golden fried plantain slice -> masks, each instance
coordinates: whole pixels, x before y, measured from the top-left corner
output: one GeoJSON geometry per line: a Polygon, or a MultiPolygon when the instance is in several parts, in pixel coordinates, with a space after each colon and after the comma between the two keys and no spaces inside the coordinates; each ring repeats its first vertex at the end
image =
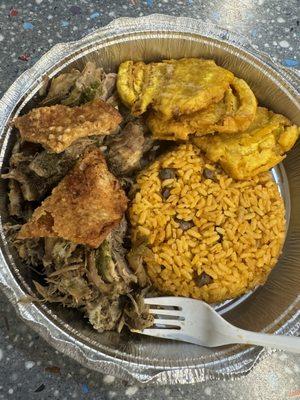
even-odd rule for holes
{"type": "Polygon", "coordinates": [[[143,82],[146,66],[147,65],[143,62],[126,61],[120,64],[117,77],[117,89],[120,97],[123,103],[130,109],[138,99],[142,91],[143,82]]]}
{"type": "Polygon", "coordinates": [[[77,244],[84,244],[96,248],[102,243],[105,238],[120,222],[127,207],[127,199],[117,180],[108,170],[104,157],[99,149],[95,148],[87,152],[84,156],[53,190],[51,195],[35,210],[30,220],[23,226],[18,234],[19,239],[46,237],[59,237],[77,244]]]}
{"type": "Polygon", "coordinates": [[[233,74],[229,71],[221,67],[217,66],[213,60],[207,60],[191,58],[190,59],[172,60],[163,61],[167,66],[167,72],[166,79],[161,88],[159,95],[153,103],[153,108],[167,117],[177,116],[183,114],[189,114],[202,109],[206,108],[209,104],[218,102],[222,99],[226,90],[234,78],[233,74]]]}
{"type": "Polygon", "coordinates": [[[46,149],[53,152],[59,153],[63,151],[78,139],[84,137],[92,135],[107,135],[115,131],[122,119],[118,111],[112,106],[101,100],[97,99],[78,107],[70,107],[63,105],[57,105],[32,109],[29,113],[15,119],[14,124],[19,130],[23,140],[41,144],[46,149]]]}
{"type": "Polygon", "coordinates": [[[214,132],[225,133],[235,133],[241,131],[245,131],[250,125],[254,121],[257,109],[257,101],[255,96],[251,89],[245,81],[235,77],[228,91],[226,92],[224,100],[225,106],[225,114],[218,123],[211,127],[214,132]]]}
{"type": "Polygon", "coordinates": [[[225,110],[224,101],[209,105],[206,109],[189,115],[183,115],[177,118],[173,118],[169,119],[161,114],[152,111],[147,118],[146,123],[152,134],[155,139],[168,140],[187,140],[190,134],[196,133],[200,136],[205,134],[205,132],[210,133],[212,131],[208,128],[218,122],[224,114],[225,110]]]}
{"type": "Polygon", "coordinates": [[[142,62],[127,61],[121,64],[119,68],[117,86],[119,95],[124,104],[130,107],[133,115],[142,115],[146,110],[150,104],[155,110],[163,115],[167,118],[184,114],[189,114],[205,108],[211,104],[220,101],[223,97],[226,90],[234,78],[233,74],[229,71],[221,67],[217,66],[213,60],[206,60],[194,58],[187,58],[178,60],[166,60],[161,62],[146,64],[142,62]]]}
{"type": "Polygon", "coordinates": [[[273,113],[265,108],[258,107],[255,119],[248,129],[244,132],[240,132],[236,134],[219,134],[196,138],[193,138],[193,142],[202,150],[204,151],[209,160],[220,163],[223,169],[232,177],[236,179],[246,179],[268,170],[276,165],[285,158],[285,153],[293,147],[299,136],[300,130],[296,125],[292,125],[290,121],[282,115],[273,113]]]}
{"type": "Polygon", "coordinates": [[[161,114],[155,112],[151,112],[147,120],[147,124],[155,138],[170,140],[187,140],[190,134],[194,134],[201,136],[214,132],[233,133],[246,130],[254,119],[257,108],[257,102],[255,96],[250,88],[244,80],[235,78],[226,92],[224,97],[220,102],[211,104],[207,108],[188,115],[182,115],[177,118],[168,119],[161,114]]]}

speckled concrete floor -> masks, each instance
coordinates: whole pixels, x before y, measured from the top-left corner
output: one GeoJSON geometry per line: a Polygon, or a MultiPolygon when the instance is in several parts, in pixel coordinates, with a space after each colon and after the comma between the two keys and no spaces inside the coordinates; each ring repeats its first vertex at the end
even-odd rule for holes
{"type": "MultiPolygon", "coordinates": [[[[117,17],[145,15],[156,12],[208,19],[251,38],[255,46],[267,52],[274,58],[288,67],[300,68],[299,39],[299,5],[297,0],[284,1],[276,0],[213,0],[209,1],[191,0],[154,0],[142,1],[134,0],[112,1],[91,0],[87,1],[47,0],[23,1],[1,0],[0,8],[0,96],[23,70],[28,68],[55,43],[77,39],[117,17]]],[[[106,376],[86,370],[73,361],[50,348],[43,340],[20,321],[4,296],[0,293],[0,399],[58,399],[62,400],[77,399],[92,400],[99,399],[169,399],[276,400],[283,400],[300,398],[300,357],[281,353],[275,354],[264,360],[245,378],[235,382],[215,382],[190,386],[154,387],[131,386],[110,376],[106,376]]]]}
{"type": "Polygon", "coordinates": [[[198,17],[211,20],[238,33],[249,36],[260,49],[266,51],[285,65],[289,67],[299,67],[299,42],[297,43],[297,34],[299,40],[299,15],[297,15],[298,0],[283,1],[279,0],[213,0],[209,1],[191,0],[155,0],[141,1],[137,0],[105,1],[95,1],[38,0],[34,1],[16,0],[1,0],[0,7],[1,75],[0,92],[4,90],[19,74],[30,66],[47,50],[57,42],[75,40],[90,32],[97,27],[106,24],[114,18],[124,16],[139,16],[157,12],[175,15],[198,17]]]}

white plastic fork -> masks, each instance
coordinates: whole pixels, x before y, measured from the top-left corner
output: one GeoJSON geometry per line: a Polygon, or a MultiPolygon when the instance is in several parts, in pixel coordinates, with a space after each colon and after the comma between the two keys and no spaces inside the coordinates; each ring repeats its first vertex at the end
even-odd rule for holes
{"type": "Polygon", "coordinates": [[[216,347],[225,345],[238,343],[275,348],[295,353],[300,353],[300,337],[294,337],[253,332],[240,329],[230,324],[222,317],[210,306],[203,301],[179,297],[158,297],[156,298],[146,298],[144,302],[150,306],[150,312],[154,317],[154,327],[138,331],[139,333],[151,336],[182,341],[191,343],[207,347],[216,347]]]}

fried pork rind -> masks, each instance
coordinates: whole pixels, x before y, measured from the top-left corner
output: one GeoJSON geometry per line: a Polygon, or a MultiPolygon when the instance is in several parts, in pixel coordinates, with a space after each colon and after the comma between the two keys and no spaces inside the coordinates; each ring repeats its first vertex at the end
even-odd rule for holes
{"type": "Polygon", "coordinates": [[[73,169],[65,176],[52,193],[34,212],[31,219],[21,228],[17,238],[21,239],[43,237],[59,237],[68,240],[76,244],[85,244],[96,249],[106,237],[120,222],[127,207],[127,199],[117,180],[108,170],[103,156],[100,150],[95,148],[86,153],[82,160],[78,161],[73,169]]]}
{"type": "Polygon", "coordinates": [[[220,102],[209,105],[206,109],[195,112],[195,113],[182,115],[176,118],[168,119],[161,114],[156,112],[151,112],[147,120],[147,124],[155,138],[166,140],[187,140],[190,134],[194,134],[197,136],[201,136],[215,132],[226,133],[234,133],[246,130],[254,120],[257,108],[257,102],[255,96],[250,88],[244,80],[235,78],[226,92],[224,97],[220,102]]]}
{"type": "Polygon", "coordinates": [[[127,106],[131,108],[131,113],[137,116],[143,114],[147,109],[149,105],[156,111],[169,118],[183,114],[190,114],[194,112],[205,108],[211,104],[220,101],[223,97],[226,90],[234,78],[233,74],[229,71],[221,67],[217,66],[213,60],[206,60],[194,58],[174,60],[166,60],[161,62],[146,64],[142,62],[127,61],[121,64],[119,68],[117,83],[118,92],[121,99],[127,106]]]}
{"type": "Polygon", "coordinates": [[[268,170],[276,165],[285,158],[285,152],[289,151],[294,145],[298,138],[300,133],[296,125],[292,125],[290,121],[285,117],[279,114],[275,114],[265,108],[258,107],[255,119],[249,128],[244,132],[240,132],[236,134],[220,134],[207,136],[193,139],[193,141],[200,149],[204,151],[209,160],[220,163],[223,169],[232,177],[236,179],[246,179],[268,170]]]}
{"type": "Polygon", "coordinates": [[[14,124],[20,131],[21,138],[25,141],[36,143],[40,143],[43,147],[50,151],[58,153],[63,151],[79,138],[94,135],[107,135],[115,131],[122,119],[122,117],[115,108],[101,100],[94,100],[81,106],[71,108],[63,105],[57,105],[32,109],[29,113],[15,119],[14,124]]]}

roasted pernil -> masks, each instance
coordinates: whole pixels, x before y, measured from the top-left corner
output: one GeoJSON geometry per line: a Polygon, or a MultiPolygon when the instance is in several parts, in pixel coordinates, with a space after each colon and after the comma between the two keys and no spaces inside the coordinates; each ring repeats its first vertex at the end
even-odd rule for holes
{"type": "Polygon", "coordinates": [[[31,218],[21,229],[18,235],[19,239],[42,237],[57,237],[65,239],[77,244],[84,244],[96,248],[102,243],[105,238],[120,222],[127,207],[127,199],[117,180],[108,170],[102,153],[98,148],[88,150],[84,156],[53,190],[51,195],[35,210],[31,218]]]}
{"type": "Polygon", "coordinates": [[[124,128],[120,132],[113,136],[110,136],[107,141],[108,149],[107,157],[108,163],[114,173],[119,176],[129,175],[141,167],[141,161],[144,153],[150,149],[154,141],[148,136],[146,136],[146,130],[144,125],[139,120],[134,122],[128,122],[124,128]]]}
{"type": "Polygon", "coordinates": [[[81,73],[79,70],[73,68],[69,72],[63,73],[52,79],[50,85],[46,98],[40,103],[43,105],[50,105],[59,103],[70,106],[80,105],[94,99],[100,99],[107,101],[112,95],[115,88],[116,74],[112,73],[106,74],[102,68],[98,67],[92,62],[87,62],[81,73]]]}
{"type": "Polygon", "coordinates": [[[223,169],[232,177],[236,179],[246,179],[267,171],[282,161],[285,157],[285,153],[293,147],[299,136],[300,132],[296,125],[292,125],[290,121],[282,115],[273,113],[265,108],[258,107],[255,119],[248,129],[244,132],[240,132],[233,135],[225,134],[212,135],[193,139],[193,141],[206,155],[212,162],[219,162],[223,169]]]}
{"type": "Polygon", "coordinates": [[[222,100],[216,103],[212,103],[206,108],[190,114],[184,114],[174,118],[169,119],[159,113],[152,111],[147,119],[147,123],[154,137],[160,139],[167,140],[187,140],[190,135],[202,136],[208,134],[216,132],[225,133],[234,133],[246,130],[254,120],[257,108],[257,102],[255,96],[250,88],[244,80],[235,78],[226,92],[222,100]]]}
{"type": "Polygon", "coordinates": [[[30,267],[34,266],[36,270],[44,271],[45,281],[43,285],[35,281],[34,283],[38,292],[45,301],[60,303],[64,306],[79,309],[85,314],[96,331],[114,330],[121,331],[125,325],[130,329],[141,329],[151,326],[153,319],[143,301],[149,284],[149,280],[139,281],[139,288],[137,288],[137,278],[126,262],[124,249],[121,244],[126,230],[126,222],[124,218],[118,227],[112,231],[98,249],[92,249],[58,238],[28,239],[24,240],[16,239],[17,232],[21,227],[17,225],[8,227],[10,237],[22,260],[27,263],[30,267]]]}
{"type": "MultiPolygon", "coordinates": [[[[21,132],[11,158],[9,172],[2,177],[9,179],[9,214],[18,217],[18,221],[28,221],[23,226],[12,220],[8,227],[8,233],[21,257],[29,266],[44,274],[44,281],[35,282],[36,288],[45,300],[81,310],[88,318],[93,327],[100,332],[111,329],[119,331],[126,325],[131,329],[141,329],[151,326],[153,319],[143,301],[149,283],[143,265],[139,266],[137,276],[130,268],[123,243],[127,228],[123,215],[127,205],[126,197],[118,182],[108,170],[100,150],[95,146],[101,146],[104,137],[94,130],[92,136],[81,137],[77,135],[76,115],[77,106],[93,99],[104,99],[115,105],[118,98],[114,95],[116,74],[107,74],[89,62],[82,72],[73,70],[52,80],[48,94],[43,104],[59,103],[73,107],[60,108],[68,112],[57,115],[57,105],[50,108],[42,108],[33,112],[36,135],[44,138],[33,143],[34,139],[26,135],[32,119],[25,116],[16,120],[21,132]],[[75,124],[67,120],[65,128],[72,127],[72,141],[61,136],[59,125],[72,114],[75,124]],[[36,204],[45,198],[55,186],[53,193],[35,210],[36,204]],[[50,137],[43,135],[49,127],[52,132],[50,137]],[[51,114],[45,124],[43,112],[51,114]]],[[[149,150],[153,142],[145,133],[145,129],[141,122],[132,122],[121,131],[118,140],[116,135],[101,148],[111,154],[111,168],[117,170],[117,174],[125,177],[141,166],[140,161],[145,151],[149,150]]],[[[121,122],[120,114],[113,107],[107,106],[108,117],[121,122]]],[[[92,116],[98,119],[103,109],[99,106],[92,116]]],[[[101,129],[107,129],[108,121],[101,121],[101,129]]],[[[83,124],[83,118],[79,118],[78,123],[83,124]]],[[[103,104],[96,100],[92,104],[103,104]]]]}
{"type": "Polygon", "coordinates": [[[46,149],[53,152],[60,153],[77,140],[81,138],[93,135],[98,135],[102,136],[110,134],[116,131],[122,119],[118,111],[112,106],[101,100],[93,100],[81,106],[71,107],[63,105],[55,105],[48,107],[42,107],[33,109],[29,113],[15,119],[13,124],[19,129],[22,140],[40,144],[46,149]]]}
{"type": "Polygon", "coordinates": [[[22,143],[18,140],[13,149],[9,164],[9,171],[1,176],[4,179],[9,179],[9,185],[10,201],[14,200],[14,205],[10,204],[10,214],[18,217],[22,217],[25,203],[40,200],[53,188],[66,173],[68,169],[72,166],[71,160],[64,157],[59,162],[53,160],[50,167],[51,173],[47,175],[47,177],[37,174],[34,169],[31,168],[31,165],[35,164],[35,159],[43,155],[43,149],[38,145],[28,142],[22,143]]]}
{"type": "Polygon", "coordinates": [[[119,68],[117,82],[118,93],[122,101],[130,108],[133,115],[142,115],[150,105],[155,111],[160,113],[167,118],[175,117],[183,114],[189,114],[205,108],[211,104],[220,101],[223,97],[234,77],[231,72],[221,67],[217,66],[213,60],[206,60],[195,58],[187,58],[178,60],[167,60],[160,62],[146,64],[142,62],[127,61],[122,63],[119,68]]]}

